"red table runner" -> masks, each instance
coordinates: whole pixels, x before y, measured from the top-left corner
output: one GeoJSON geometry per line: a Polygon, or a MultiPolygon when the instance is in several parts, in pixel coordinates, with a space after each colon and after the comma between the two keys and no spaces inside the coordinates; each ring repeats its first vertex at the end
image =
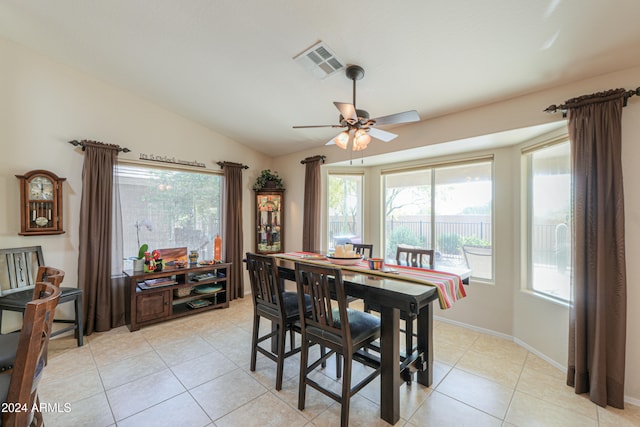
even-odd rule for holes
{"type": "Polygon", "coordinates": [[[414,267],[395,265],[389,265],[396,273],[385,272],[380,270],[375,270],[369,269],[367,260],[360,260],[356,265],[340,265],[334,264],[329,261],[322,255],[308,252],[286,252],[288,253],[273,254],[273,256],[294,261],[301,261],[323,265],[328,265],[342,269],[377,276],[408,281],[414,283],[432,286],[437,288],[440,305],[441,309],[446,309],[451,308],[454,302],[466,296],[461,278],[457,275],[445,272],[414,267]]]}

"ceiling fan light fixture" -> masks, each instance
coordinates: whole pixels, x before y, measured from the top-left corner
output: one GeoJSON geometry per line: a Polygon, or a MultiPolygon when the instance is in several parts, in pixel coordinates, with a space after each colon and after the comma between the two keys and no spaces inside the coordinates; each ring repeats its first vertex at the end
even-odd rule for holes
{"type": "Polygon", "coordinates": [[[349,142],[350,136],[350,134],[346,131],[344,131],[340,133],[333,139],[333,141],[336,145],[342,149],[346,149],[349,142]]]}
{"type": "Polygon", "coordinates": [[[353,145],[353,151],[359,151],[363,150],[367,147],[371,140],[371,136],[363,129],[358,129],[355,133],[353,145]]]}

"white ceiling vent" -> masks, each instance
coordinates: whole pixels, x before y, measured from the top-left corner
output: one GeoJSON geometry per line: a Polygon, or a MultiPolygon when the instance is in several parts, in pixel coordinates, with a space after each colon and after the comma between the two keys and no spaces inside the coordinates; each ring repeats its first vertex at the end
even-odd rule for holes
{"type": "Polygon", "coordinates": [[[337,58],[331,49],[321,41],[320,41],[293,58],[297,62],[312,73],[317,78],[322,79],[339,71],[345,67],[344,62],[337,58]]]}

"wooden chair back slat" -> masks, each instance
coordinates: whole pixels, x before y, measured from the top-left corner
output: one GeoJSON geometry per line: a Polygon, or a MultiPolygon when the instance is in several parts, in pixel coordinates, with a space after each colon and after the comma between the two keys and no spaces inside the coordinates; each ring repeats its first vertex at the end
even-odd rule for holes
{"type": "Polygon", "coordinates": [[[398,265],[405,265],[415,267],[427,268],[434,269],[434,250],[430,249],[408,247],[402,246],[397,246],[396,261],[398,265]]]}
{"type": "Polygon", "coordinates": [[[30,287],[34,287],[37,279],[37,273],[38,267],[44,265],[43,255],[41,246],[0,249],[0,283],[2,287],[0,290],[0,295],[14,291],[30,287]]]}

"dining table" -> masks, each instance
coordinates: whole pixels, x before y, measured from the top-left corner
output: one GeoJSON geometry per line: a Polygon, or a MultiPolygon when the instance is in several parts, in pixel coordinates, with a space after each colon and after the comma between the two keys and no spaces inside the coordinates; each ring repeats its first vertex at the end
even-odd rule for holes
{"type": "Polygon", "coordinates": [[[380,417],[390,424],[394,424],[400,419],[400,387],[403,381],[410,381],[414,372],[418,383],[428,387],[433,383],[433,303],[438,300],[440,308],[445,309],[451,308],[456,301],[467,296],[463,284],[468,284],[470,269],[462,267],[437,266],[432,270],[428,269],[387,264],[382,270],[371,270],[366,260],[359,260],[352,265],[336,265],[322,254],[306,252],[273,253],[281,280],[295,281],[295,262],[302,262],[339,267],[342,272],[344,287],[347,295],[364,300],[379,308],[381,321],[380,350],[381,373],[380,384],[380,417]],[[411,353],[401,355],[399,340],[400,328],[400,310],[417,317],[417,349],[411,353]]]}

